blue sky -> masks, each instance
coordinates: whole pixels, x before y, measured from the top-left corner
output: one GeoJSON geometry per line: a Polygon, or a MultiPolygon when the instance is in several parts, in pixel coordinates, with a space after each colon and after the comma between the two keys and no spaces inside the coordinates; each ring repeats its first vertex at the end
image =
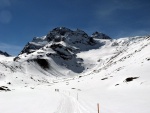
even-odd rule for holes
{"type": "Polygon", "coordinates": [[[113,38],[116,38],[129,36],[146,35],[150,35],[150,0],[0,0],[0,50],[6,51],[13,55],[17,55],[23,48],[26,43],[32,40],[33,37],[46,35],[49,31],[56,27],[64,26],[69,28],[74,29],[78,28],[83,30],[90,35],[96,31],[102,32],[108,35],[113,38]]]}

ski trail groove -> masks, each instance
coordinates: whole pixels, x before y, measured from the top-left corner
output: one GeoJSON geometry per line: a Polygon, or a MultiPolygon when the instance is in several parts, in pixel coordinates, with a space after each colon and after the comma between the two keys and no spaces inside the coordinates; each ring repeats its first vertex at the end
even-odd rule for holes
{"type": "Polygon", "coordinates": [[[59,94],[62,96],[62,99],[56,111],[56,112],[53,113],[91,113],[85,109],[75,98],[62,93],[59,94]]]}

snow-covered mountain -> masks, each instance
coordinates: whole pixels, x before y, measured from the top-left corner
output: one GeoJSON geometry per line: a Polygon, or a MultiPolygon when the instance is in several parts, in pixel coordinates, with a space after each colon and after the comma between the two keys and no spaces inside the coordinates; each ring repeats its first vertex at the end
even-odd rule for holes
{"type": "MultiPolygon", "coordinates": [[[[15,58],[15,61],[20,61],[24,60],[24,57],[27,57],[26,60],[31,61],[35,60],[36,59],[40,60],[43,59],[47,59],[48,63],[49,63],[54,61],[56,64],[70,70],[71,71],[76,73],[80,73],[84,71],[85,67],[83,65],[83,59],[78,57],[77,54],[83,52],[83,51],[87,51],[92,49],[96,49],[104,45],[105,42],[96,40],[99,39],[106,39],[111,40],[109,39],[111,38],[104,34],[96,32],[96,33],[93,34],[95,35],[89,36],[83,31],[78,29],[74,31],[64,27],[58,27],[49,32],[46,36],[40,37],[35,37],[31,42],[27,43],[27,44],[21,52],[19,56],[15,58]]],[[[52,65],[51,65],[52,67],[54,66],[52,65]]]]}
{"type": "Polygon", "coordinates": [[[95,41],[94,38],[103,39],[111,39],[110,37],[102,33],[96,32],[91,35],[93,36],[89,36],[83,31],[78,29],[74,31],[64,27],[58,27],[49,32],[46,36],[40,37],[35,37],[32,41],[27,44],[21,52],[21,54],[26,53],[28,54],[33,52],[43,47],[48,44],[54,45],[59,43],[60,44],[67,47],[71,50],[70,51],[76,52],[85,51],[93,48],[94,45],[102,46],[98,44],[100,43],[95,41]],[[60,43],[63,42],[66,44],[64,45],[63,45],[60,43]]]}
{"type": "Polygon", "coordinates": [[[31,113],[78,113],[92,113],[97,112],[97,103],[100,103],[100,111],[103,113],[150,113],[150,97],[149,99],[150,92],[150,78],[149,74],[150,60],[150,36],[140,36],[112,39],[108,36],[102,33],[96,32],[89,36],[83,31],[78,29],[74,31],[64,27],[58,27],[49,32],[46,36],[40,37],[36,37],[24,47],[18,56],[14,57],[9,57],[4,59],[0,59],[0,90],[11,91],[6,95],[0,92],[0,110],[4,113],[19,113],[28,108],[26,112],[31,113]],[[19,104],[20,106],[19,110],[17,109],[19,104]],[[14,99],[12,99],[12,94],[14,99]],[[43,107],[36,107],[41,106],[43,107]]]}

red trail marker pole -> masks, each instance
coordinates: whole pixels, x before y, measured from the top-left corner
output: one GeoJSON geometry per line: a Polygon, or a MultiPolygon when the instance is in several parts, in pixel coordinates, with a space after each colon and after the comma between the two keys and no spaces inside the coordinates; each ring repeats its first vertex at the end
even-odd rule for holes
{"type": "Polygon", "coordinates": [[[99,107],[99,103],[97,103],[97,105],[98,113],[100,113],[100,112],[99,109],[100,111],[99,107]]]}

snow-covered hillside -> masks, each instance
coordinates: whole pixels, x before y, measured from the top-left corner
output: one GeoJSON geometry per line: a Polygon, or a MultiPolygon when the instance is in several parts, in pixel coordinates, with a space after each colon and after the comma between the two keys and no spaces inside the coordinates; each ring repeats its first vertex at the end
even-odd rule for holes
{"type": "Polygon", "coordinates": [[[89,36],[83,31],[78,29],[75,31],[62,27],[52,29],[46,36],[33,38],[35,39],[28,43],[17,57],[6,57],[0,58],[0,112],[7,113],[97,113],[97,102],[100,106],[100,113],[150,113],[150,75],[149,77],[150,71],[149,69],[150,65],[150,36],[143,36],[129,37],[117,39],[112,39],[105,34],[96,32],[89,36]]]}

